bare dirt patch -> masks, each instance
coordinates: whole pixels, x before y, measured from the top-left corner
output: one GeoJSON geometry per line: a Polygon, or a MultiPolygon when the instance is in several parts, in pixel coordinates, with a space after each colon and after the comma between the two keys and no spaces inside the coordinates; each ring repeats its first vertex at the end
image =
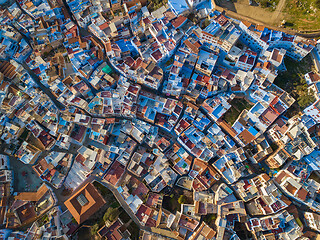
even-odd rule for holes
{"type": "Polygon", "coordinates": [[[271,12],[270,8],[263,8],[257,5],[253,6],[249,5],[249,1],[247,0],[230,1],[220,0],[215,0],[216,4],[221,7],[247,17],[264,23],[278,26],[284,18],[283,12],[282,12],[284,8],[286,0],[280,0],[275,10],[271,12]]]}

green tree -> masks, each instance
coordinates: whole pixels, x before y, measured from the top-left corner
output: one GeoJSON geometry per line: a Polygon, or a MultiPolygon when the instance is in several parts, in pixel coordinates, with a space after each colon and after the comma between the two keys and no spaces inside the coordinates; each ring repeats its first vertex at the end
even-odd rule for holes
{"type": "Polygon", "coordinates": [[[308,90],[308,86],[305,80],[302,76],[300,76],[300,80],[294,85],[296,85],[296,89],[295,90],[298,97],[297,98],[298,103],[301,108],[305,108],[315,101],[314,92],[313,90],[309,89],[308,90]]]}
{"type": "Polygon", "coordinates": [[[320,8],[320,0],[315,0],[315,5],[319,10],[320,8]]]}
{"type": "Polygon", "coordinates": [[[180,204],[184,204],[186,201],[186,197],[184,195],[180,195],[178,199],[178,203],[180,204]]]}
{"type": "Polygon", "coordinates": [[[95,223],[92,227],[91,225],[90,232],[91,230],[91,235],[94,236],[96,235],[99,229],[99,226],[97,222],[96,225],[95,223]]]}
{"type": "Polygon", "coordinates": [[[154,11],[158,9],[167,4],[167,0],[153,0],[149,2],[148,7],[149,11],[154,11]]]}
{"type": "MultiPolygon", "coordinates": [[[[298,103],[303,109],[307,107],[316,100],[315,99],[315,98],[312,93],[305,93],[307,94],[300,95],[298,98],[298,103]]],[[[312,92],[314,91],[309,91],[312,92]]]]}
{"type": "Polygon", "coordinates": [[[118,217],[119,213],[118,209],[116,208],[109,207],[103,217],[104,222],[105,221],[109,221],[112,222],[118,217]]]}

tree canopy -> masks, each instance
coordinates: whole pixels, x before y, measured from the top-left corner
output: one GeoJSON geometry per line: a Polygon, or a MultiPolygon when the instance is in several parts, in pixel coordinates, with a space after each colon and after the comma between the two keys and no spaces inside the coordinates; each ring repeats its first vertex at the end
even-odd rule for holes
{"type": "Polygon", "coordinates": [[[91,225],[90,232],[91,230],[91,235],[94,236],[96,235],[99,229],[99,226],[97,222],[96,225],[95,223],[92,227],[91,225]]]}
{"type": "Polygon", "coordinates": [[[109,221],[112,222],[116,219],[119,214],[119,212],[117,208],[115,208],[109,207],[103,217],[104,222],[105,221],[109,221]]]}
{"type": "Polygon", "coordinates": [[[315,101],[314,92],[313,90],[309,89],[308,90],[308,86],[304,78],[302,77],[300,77],[300,81],[296,84],[296,90],[295,88],[296,93],[298,96],[297,100],[300,107],[304,109],[305,108],[315,101]]]}
{"type": "Polygon", "coordinates": [[[184,195],[180,195],[178,199],[178,203],[180,204],[184,204],[186,201],[186,197],[184,195]]]}

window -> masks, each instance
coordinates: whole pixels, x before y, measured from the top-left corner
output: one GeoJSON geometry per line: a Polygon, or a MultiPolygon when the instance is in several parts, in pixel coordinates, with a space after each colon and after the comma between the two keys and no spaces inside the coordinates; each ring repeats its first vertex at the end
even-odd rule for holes
{"type": "Polygon", "coordinates": [[[77,198],[77,200],[81,206],[83,206],[87,204],[88,202],[87,198],[82,194],[80,194],[77,198]]]}

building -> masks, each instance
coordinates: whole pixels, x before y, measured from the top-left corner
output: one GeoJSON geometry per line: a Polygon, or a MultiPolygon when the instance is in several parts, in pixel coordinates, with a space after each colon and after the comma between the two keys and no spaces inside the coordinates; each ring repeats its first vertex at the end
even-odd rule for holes
{"type": "Polygon", "coordinates": [[[305,220],[308,226],[309,227],[314,230],[318,231],[319,233],[320,229],[320,215],[315,213],[309,212],[305,212],[304,214],[305,220]]]}
{"type": "Polygon", "coordinates": [[[103,206],[106,202],[97,190],[92,183],[87,183],[68,199],[64,203],[76,221],[80,224],[84,222],[86,220],[103,206]]]}

